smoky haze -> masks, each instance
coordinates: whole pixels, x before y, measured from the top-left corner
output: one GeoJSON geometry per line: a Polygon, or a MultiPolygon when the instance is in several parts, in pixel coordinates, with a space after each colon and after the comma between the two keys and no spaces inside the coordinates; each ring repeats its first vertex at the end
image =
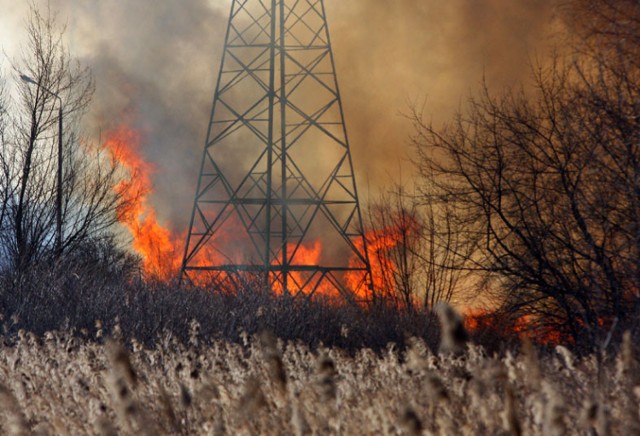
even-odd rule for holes
{"type": "MultiPolygon", "coordinates": [[[[558,29],[557,7],[561,0],[351,0],[326,0],[325,3],[356,175],[362,200],[382,189],[401,174],[404,181],[410,181],[411,173],[409,137],[412,133],[411,124],[403,115],[413,103],[423,107],[425,117],[438,123],[446,121],[467,98],[481,87],[483,78],[492,89],[515,85],[527,79],[531,59],[546,54],[550,35],[558,29]]],[[[142,154],[155,165],[153,202],[162,221],[173,226],[173,230],[184,230],[188,225],[231,0],[132,0],[50,0],[51,9],[59,12],[59,21],[68,23],[66,34],[71,52],[92,68],[96,79],[97,91],[87,132],[94,137],[125,121],[139,130],[143,139],[142,154]]],[[[11,50],[24,34],[15,17],[26,17],[28,4],[17,6],[14,0],[0,0],[1,10],[10,10],[10,26],[1,33],[4,41],[10,31],[11,44],[2,43],[5,50],[11,50]]],[[[34,4],[46,9],[47,1],[39,0],[34,4]]]]}

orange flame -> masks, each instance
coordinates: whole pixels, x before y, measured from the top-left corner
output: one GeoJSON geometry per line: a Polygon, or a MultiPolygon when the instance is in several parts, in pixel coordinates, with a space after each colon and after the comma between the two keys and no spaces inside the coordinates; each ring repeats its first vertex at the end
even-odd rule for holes
{"type": "MultiPolygon", "coordinates": [[[[299,293],[307,294],[314,288],[314,295],[322,295],[328,297],[337,297],[339,294],[333,285],[327,281],[321,281],[322,277],[318,272],[296,271],[290,271],[287,285],[291,294],[295,295],[299,293]]],[[[321,241],[317,240],[310,244],[301,244],[295,252],[290,262],[291,266],[308,266],[319,265],[321,262],[322,249],[323,249],[321,241]]],[[[279,294],[283,294],[283,285],[279,280],[273,280],[273,291],[279,294]]],[[[288,255],[290,256],[296,248],[295,242],[288,244],[288,255]]]]}
{"type": "MultiPolygon", "coordinates": [[[[397,285],[395,276],[398,272],[397,257],[393,252],[405,244],[410,243],[420,231],[420,224],[413,215],[400,211],[394,218],[392,224],[378,228],[373,228],[366,232],[365,237],[367,248],[367,253],[371,269],[373,290],[379,294],[390,292],[397,285]]],[[[348,272],[346,276],[347,285],[358,297],[366,299],[367,286],[362,286],[364,272],[348,272]]],[[[358,258],[353,256],[348,265],[353,268],[361,263],[358,258]]],[[[360,252],[364,252],[363,240],[356,240],[356,247],[360,252]]]]}
{"type": "MultiPolygon", "coordinates": [[[[139,152],[140,134],[125,124],[122,124],[108,134],[103,146],[118,165],[126,171],[126,176],[114,189],[124,199],[124,205],[117,212],[118,221],[127,228],[132,237],[132,248],[141,256],[144,275],[148,278],[164,281],[177,277],[181,266],[186,232],[180,235],[172,233],[158,221],[157,214],[150,202],[149,197],[153,190],[151,177],[154,167],[144,159],[139,152]]],[[[202,247],[191,263],[194,267],[223,263],[227,260],[209,244],[202,247]]],[[[215,275],[203,271],[190,275],[191,280],[200,285],[205,285],[216,279],[215,275]]],[[[221,244],[233,244],[238,242],[233,238],[242,232],[230,232],[226,235],[215,234],[214,240],[221,244]]],[[[225,274],[217,276],[220,280],[225,274]]]]}
{"type": "Polygon", "coordinates": [[[492,331],[501,336],[512,336],[515,338],[526,338],[537,344],[550,345],[557,345],[562,343],[571,342],[571,338],[564,335],[558,331],[546,326],[540,326],[537,319],[531,315],[524,315],[520,316],[514,321],[509,319],[503,315],[486,309],[476,308],[466,308],[464,315],[464,323],[466,330],[472,333],[481,333],[485,331],[492,331]]]}
{"type": "MultiPolygon", "coordinates": [[[[166,281],[177,276],[181,263],[181,257],[184,246],[184,235],[174,235],[165,227],[159,223],[156,212],[149,200],[153,187],[151,176],[155,168],[141,156],[139,149],[141,139],[139,134],[125,123],[108,133],[103,146],[110,154],[113,160],[126,170],[127,176],[115,188],[125,201],[124,206],[117,211],[118,220],[127,228],[133,238],[132,247],[142,258],[145,277],[166,281]]],[[[397,269],[394,259],[389,254],[392,250],[404,241],[407,232],[416,232],[417,224],[414,218],[408,220],[404,216],[397,219],[395,224],[379,229],[371,229],[366,235],[368,253],[372,269],[372,278],[374,287],[380,290],[392,285],[394,273],[397,269]]],[[[289,285],[292,293],[305,292],[311,288],[317,288],[315,294],[338,298],[337,289],[327,281],[319,282],[321,275],[308,272],[293,271],[290,276],[289,285]]],[[[319,240],[312,243],[299,246],[290,263],[295,266],[320,264],[323,246],[319,240]]],[[[345,273],[346,286],[360,298],[367,298],[368,287],[363,285],[364,274],[359,272],[345,273]]],[[[207,246],[201,252],[193,262],[194,265],[206,265],[224,263],[219,253],[207,246]]],[[[215,235],[221,244],[233,239],[232,235],[215,235]]],[[[348,263],[352,268],[362,263],[354,256],[348,263]]],[[[282,294],[282,285],[275,280],[274,291],[282,294]]],[[[358,240],[355,245],[362,252],[364,243],[358,240]]],[[[294,249],[296,245],[290,244],[289,253],[294,249]]]]}
{"type": "Polygon", "coordinates": [[[108,134],[103,146],[110,154],[113,160],[119,164],[128,173],[128,177],[121,181],[115,188],[116,192],[124,199],[124,206],[117,211],[117,218],[131,233],[133,240],[133,248],[142,258],[144,272],[147,277],[163,280],[168,280],[176,275],[180,265],[180,260],[178,246],[170,231],[158,222],[155,210],[149,203],[149,196],[152,191],[151,175],[154,167],[142,158],[138,150],[140,142],[140,135],[124,123],[108,134]]]}
{"type": "MultiPolygon", "coordinates": [[[[138,133],[123,123],[108,134],[102,147],[109,152],[112,159],[126,171],[127,176],[114,188],[125,202],[117,212],[117,218],[131,233],[133,240],[133,248],[142,258],[145,277],[166,281],[177,276],[180,267],[184,236],[176,236],[158,222],[156,211],[148,201],[153,189],[151,178],[154,167],[144,160],[138,149],[141,139],[138,133]]],[[[365,236],[372,273],[372,284],[378,293],[395,287],[394,276],[398,270],[393,251],[413,238],[420,230],[418,221],[410,214],[401,213],[393,219],[393,224],[369,230],[365,236]]],[[[339,297],[334,286],[326,281],[319,283],[320,277],[309,272],[293,271],[290,276],[289,285],[293,293],[304,292],[317,286],[315,294],[330,297],[339,297]]],[[[557,344],[563,341],[560,333],[547,329],[533,331],[530,327],[536,321],[527,316],[522,316],[506,328],[518,336],[526,336],[539,343],[557,344]]],[[[468,309],[465,315],[465,327],[471,332],[486,329],[498,330],[505,325],[496,313],[480,309],[468,309]]],[[[319,265],[322,253],[322,243],[318,240],[309,245],[301,245],[290,262],[294,266],[319,265]]],[[[361,272],[347,272],[345,276],[346,285],[356,297],[367,299],[368,287],[363,285],[365,274],[361,272]]],[[[221,255],[208,246],[194,260],[194,265],[208,265],[222,262],[221,255]]],[[[220,244],[232,243],[233,235],[215,235],[220,244]]],[[[349,266],[354,268],[363,262],[356,256],[349,260],[349,266]]],[[[282,294],[282,285],[274,280],[273,291],[282,294]]],[[[363,240],[356,240],[356,247],[360,252],[364,251],[363,240]]],[[[295,249],[295,244],[290,244],[289,253],[295,249]]]]}

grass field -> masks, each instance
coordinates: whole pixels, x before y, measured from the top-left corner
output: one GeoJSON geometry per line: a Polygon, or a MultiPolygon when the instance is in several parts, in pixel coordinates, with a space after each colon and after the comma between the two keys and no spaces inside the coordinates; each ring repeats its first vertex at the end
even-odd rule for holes
{"type": "Polygon", "coordinates": [[[245,339],[243,344],[219,342],[201,346],[194,324],[190,343],[185,345],[166,334],[153,349],[145,349],[134,341],[124,346],[114,339],[82,338],[82,334],[47,333],[42,339],[22,332],[16,340],[3,339],[0,351],[0,434],[345,434],[413,434],[470,435],[521,434],[544,435],[579,434],[638,434],[640,426],[638,415],[638,370],[628,334],[618,354],[603,357],[601,366],[595,355],[578,358],[562,347],[542,352],[525,343],[519,351],[499,357],[488,356],[480,347],[468,345],[460,356],[433,354],[421,340],[410,340],[410,347],[401,353],[391,347],[377,355],[366,348],[350,356],[338,349],[315,349],[294,343],[285,344],[268,335],[245,339]]]}

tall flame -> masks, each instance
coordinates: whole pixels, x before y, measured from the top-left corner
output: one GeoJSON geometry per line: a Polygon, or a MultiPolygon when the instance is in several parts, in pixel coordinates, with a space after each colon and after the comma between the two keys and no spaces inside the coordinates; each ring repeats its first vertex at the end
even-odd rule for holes
{"type": "Polygon", "coordinates": [[[129,231],[133,239],[133,248],[142,258],[144,272],[147,277],[166,281],[175,276],[180,266],[180,261],[178,245],[170,231],[158,222],[156,212],[149,202],[149,197],[153,188],[151,177],[154,167],[143,159],[138,149],[140,144],[140,134],[123,123],[108,134],[103,146],[110,154],[113,160],[119,164],[126,171],[127,175],[115,188],[116,192],[125,200],[124,206],[117,211],[117,218],[129,231]]]}

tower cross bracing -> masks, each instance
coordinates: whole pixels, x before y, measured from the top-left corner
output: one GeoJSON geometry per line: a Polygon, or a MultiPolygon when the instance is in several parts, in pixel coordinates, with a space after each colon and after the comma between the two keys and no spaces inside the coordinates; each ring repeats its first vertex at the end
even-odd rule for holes
{"type": "Polygon", "coordinates": [[[237,284],[260,277],[268,287],[293,295],[335,291],[346,298],[371,299],[371,273],[348,140],[323,0],[233,0],[200,170],[181,271],[183,278],[192,279],[205,275],[215,281],[231,280],[237,284]]]}

